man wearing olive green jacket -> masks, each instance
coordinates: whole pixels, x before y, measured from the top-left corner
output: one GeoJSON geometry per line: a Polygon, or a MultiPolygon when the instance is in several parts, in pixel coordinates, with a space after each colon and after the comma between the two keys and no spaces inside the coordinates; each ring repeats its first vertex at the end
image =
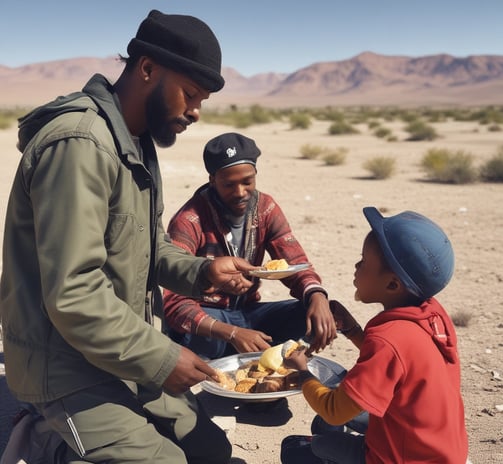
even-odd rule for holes
{"type": "Polygon", "coordinates": [[[154,145],[171,146],[188,125],[198,121],[201,102],[223,86],[220,46],[208,25],[190,16],[166,15],[154,10],[148,15],[129,44],[124,71],[114,85],[96,74],[80,92],[62,97],[31,112],[21,120],[18,147],[23,153],[9,199],[3,246],[3,272],[0,285],[0,304],[7,382],[16,399],[32,404],[66,443],[68,456],[88,462],[197,463],[225,463],[230,461],[231,447],[223,431],[214,425],[188,390],[191,386],[217,373],[190,350],[177,345],[152,326],[152,303],[161,286],[194,297],[219,287],[240,295],[252,284],[241,274],[254,268],[242,260],[229,257],[211,261],[193,256],[172,245],[164,235],[161,178],[154,145]]]}

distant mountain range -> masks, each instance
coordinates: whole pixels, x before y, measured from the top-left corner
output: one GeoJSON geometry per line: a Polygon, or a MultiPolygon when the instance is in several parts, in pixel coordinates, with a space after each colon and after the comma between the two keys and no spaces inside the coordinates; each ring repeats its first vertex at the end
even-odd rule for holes
{"type": "MultiPolygon", "coordinates": [[[[264,73],[246,77],[232,68],[224,67],[222,71],[226,81],[225,89],[213,95],[205,106],[234,104],[240,106],[255,104],[274,107],[373,105],[372,106],[474,106],[503,104],[503,55],[479,55],[460,58],[445,54],[417,57],[379,55],[371,52],[364,52],[350,59],[338,61],[313,63],[290,74],[264,73]]],[[[80,89],[92,74],[99,72],[113,80],[117,78],[123,66],[115,57],[105,58],[79,58],[33,64],[12,68],[0,65],[0,106],[4,107],[37,105],[55,97],[80,89]]]]}

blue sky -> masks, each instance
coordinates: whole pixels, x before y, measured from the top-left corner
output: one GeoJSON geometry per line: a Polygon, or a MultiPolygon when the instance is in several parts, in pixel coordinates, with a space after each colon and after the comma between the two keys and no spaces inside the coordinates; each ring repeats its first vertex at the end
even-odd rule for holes
{"type": "Polygon", "coordinates": [[[366,50],[387,55],[419,56],[443,53],[461,57],[476,54],[503,54],[503,0],[422,0],[418,1],[390,0],[313,0],[309,1],[281,0],[170,0],[0,0],[0,64],[13,67],[31,63],[85,56],[104,57],[125,54],[128,42],[135,34],[141,20],[154,8],[167,13],[187,14],[199,17],[210,25],[221,42],[223,54],[223,65],[231,67],[246,76],[268,71],[289,73],[316,62],[348,59],[366,50]]]}

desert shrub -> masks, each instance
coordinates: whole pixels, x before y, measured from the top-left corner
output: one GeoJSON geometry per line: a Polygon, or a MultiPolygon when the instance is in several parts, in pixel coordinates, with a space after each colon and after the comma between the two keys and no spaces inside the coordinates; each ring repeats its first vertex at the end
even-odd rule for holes
{"type": "Polygon", "coordinates": [[[252,105],[246,112],[238,111],[229,115],[234,117],[233,125],[238,128],[245,128],[257,124],[267,124],[273,120],[273,115],[268,109],[264,108],[259,105],[252,105]]]}
{"type": "Polygon", "coordinates": [[[345,116],[343,112],[339,110],[331,108],[327,108],[324,112],[325,120],[332,121],[344,121],[345,116]]]}
{"type": "Polygon", "coordinates": [[[253,120],[250,114],[248,113],[236,113],[234,116],[232,123],[233,126],[240,129],[247,128],[253,125],[253,120]]]}
{"type": "Polygon", "coordinates": [[[0,130],[7,129],[14,123],[14,119],[7,117],[3,116],[5,115],[0,115],[0,130]]]}
{"type": "Polygon", "coordinates": [[[500,132],[502,130],[500,125],[498,124],[492,124],[488,127],[488,131],[491,132],[500,132]]]}
{"type": "Polygon", "coordinates": [[[451,318],[455,326],[460,327],[468,327],[470,321],[472,317],[472,313],[469,312],[465,310],[459,310],[459,311],[452,315],[451,314],[451,318]]]}
{"type": "Polygon", "coordinates": [[[411,135],[406,140],[413,141],[432,140],[437,139],[438,135],[433,127],[420,120],[416,120],[409,123],[404,129],[411,135]]]}
{"type": "Polygon", "coordinates": [[[305,215],[302,222],[305,224],[316,224],[316,222],[317,222],[315,217],[310,215],[307,215],[306,217],[305,215]]]}
{"type": "Polygon", "coordinates": [[[256,124],[265,124],[271,122],[273,118],[272,117],[270,110],[259,105],[252,105],[249,110],[252,121],[256,124]]]}
{"type": "Polygon", "coordinates": [[[375,120],[372,120],[368,122],[368,127],[370,130],[375,129],[379,127],[380,127],[380,125],[379,121],[375,120]]]}
{"type": "Polygon", "coordinates": [[[253,124],[251,116],[249,112],[237,109],[233,104],[230,110],[225,111],[215,110],[216,111],[209,110],[205,111],[201,116],[201,120],[207,123],[214,124],[221,124],[235,127],[240,128],[245,128],[253,124]]]}
{"type": "Polygon", "coordinates": [[[379,127],[374,131],[374,135],[379,138],[388,138],[390,135],[391,137],[391,130],[388,128],[383,127],[379,127]]]}
{"type": "Polygon", "coordinates": [[[330,126],[328,130],[329,134],[332,135],[346,135],[355,134],[359,132],[358,130],[348,123],[344,121],[334,121],[330,126]]]}
{"type": "Polygon", "coordinates": [[[503,145],[497,154],[490,159],[484,164],[482,166],[480,170],[480,176],[483,181],[492,182],[503,182],[503,145]]]}
{"type": "Polygon", "coordinates": [[[17,119],[26,114],[29,110],[25,108],[17,108],[15,109],[0,109],[0,130],[7,129],[11,127],[15,124],[17,124],[17,119]]]}
{"type": "Polygon", "coordinates": [[[497,108],[490,106],[479,110],[472,113],[471,119],[479,122],[479,124],[485,125],[493,123],[499,124],[503,123],[503,113],[501,108],[497,108]]]}
{"type": "Polygon", "coordinates": [[[429,179],[433,181],[445,183],[462,184],[473,182],[477,179],[477,173],[473,165],[473,156],[463,151],[451,151],[447,149],[430,149],[423,157],[420,164],[429,179]]]}
{"type": "Polygon", "coordinates": [[[363,162],[363,168],[367,170],[371,173],[372,177],[376,179],[385,179],[390,177],[395,171],[395,159],[391,157],[376,157],[363,162]]]}
{"type": "Polygon", "coordinates": [[[419,116],[416,111],[410,110],[405,110],[400,113],[400,119],[405,122],[409,123],[409,124],[417,121],[419,116]]]}
{"type": "Polygon", "coordinates": [[[453,119],[455,121],[469,121],[470,117],[469,110],[467,109],[455,108],[457,109],[452,109],[447,111],[448,117],[449,117],[453,119]]]}
{"type": "Polygon", "coordinates": [[[265,108],[259,105],[253,105],[249,108],[239,109],[236,105],[232,104],[227,110],[207,110],[203,112],[202,119],[205,122],[215,124],[223,124],[239,128],[245,128],[255,124],[265,124],[270,122],[273,120],[281,118],[281,113],[275,110],[265,108]]]}
{"type": "Polygon", "coordinates": [[[338,148],[333,150],[324,150],[322,158],[325,164],[329,166],[340,165],[345,162],[346,156],[348,149],[343,147],[338,148]]]}
{"type": "Polygon", "coordinates": [[[430,110],[425,113],[425,117],[426,117],[428,122],[433,123],[443,122],[447,119],[445,115],[440,111],[430,110]]]}
{"type": "Polygon", "coordinates": [[[292,113],[289,118],[290,126],[291,129],[308,129],[311,125],[311,117],[306,113],[292,113]]]}
{"type": "Polygon", "coordinates": [[[318,157],[324,150],[324,148],[318,145],[306,144],[305,144],[301,146],[300,150],[301,158],[304,159],[314,159],[318,157]]]}

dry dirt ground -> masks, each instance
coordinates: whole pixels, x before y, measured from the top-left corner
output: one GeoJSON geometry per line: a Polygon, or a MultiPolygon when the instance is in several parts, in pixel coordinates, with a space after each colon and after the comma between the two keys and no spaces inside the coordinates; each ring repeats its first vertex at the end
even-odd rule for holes
{"type": "MultiPolygon", "coordinates": [[[[352,276],[355,262],[359,259],[362,241],[368,231],[368,225],[362,214],[363,206],[376,206],[390,215],[406,210],[414,210],[424,214],[440,224],[451,238],[456,253],[456,270],[451,284],[437,296],[452,316],[464,315],[469,324],[457,327],[462,368],[462,384],[471,460],[474,464],[501,463],[503,459],[503,274],[502,266],[503,232],[503,185],[487,183],[464,185],[447,185],[427,182],[418,165],[425,152],[432,147],[467,151],[474,154],[476,166],[492,157],[503,140],[501,133],[491,132],[474,122],[443,122],[434,125],[441,138],[430,142],[407,142],[402,123],[384,123],[399,140],[392,143],[373,137],[366,126],[360,126],[361,134],[348,136],[329,136],[326,123],[315,122],[309,130],[290,130],[287,123],[277,122],[241,131],[255,140],[263,153],[258,162],[258,188],[273,195],[285,212],[297,237],[304,247],[312,263],[323,278],[330,295],[348,306],[362,325],[381,308],[353,301],[352,276]],[[338,166],[327,166],[320,160],[300,159],[300,147],[306,143],[332,148],[348,148],[345,164],[338,166]],[[396,159],[396,173],[387,180],[371,180],[361,163],[377,156],[390,156],[396,159]]],[[[242,402],[214,396],[195,387],[196,391],[216,421],[228,430],[233,444],[233,464],[279,464],[280,441],[288,434],[308,434],[313,412],[300,395],[289,397],[287,407],[274,408],[265,403],[257,410],[242,402]]],[[[181,136],[174,147],[159,151],[164,180],[165,222],[206,178],[202,163],[202,150],[206,141],[215,135],[234,129],[200,122],[181,136]]],[[[15,128],[0,132],[0,147],[3,159],[0,174],[0,216],[3,221],[10,184],[19,156],[15,148],[15,128]]],[[[357,350],[342,336],[320,354],[349,368],[357,358],[357,350]]],[[[279,281],[265,281],[263,287],[263,299],[280,299],[288,297],[287,291],[279,281]]]]}

